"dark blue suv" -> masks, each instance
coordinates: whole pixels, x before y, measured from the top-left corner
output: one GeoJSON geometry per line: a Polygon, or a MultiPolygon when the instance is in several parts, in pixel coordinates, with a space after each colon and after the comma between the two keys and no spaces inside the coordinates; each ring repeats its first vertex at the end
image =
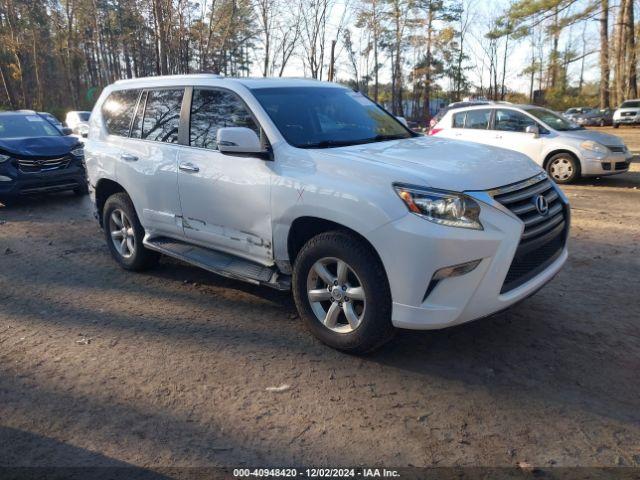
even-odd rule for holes
{"type": "Polygon", "coordinates": [[[61,131],[44,117],[35,112],[0,112],[0,202],[6,203],[18,197],[32,194],[71,190],[80,196],[88,193],[83,146],[77,137],[65,135],[66,131],[61,131]]]}

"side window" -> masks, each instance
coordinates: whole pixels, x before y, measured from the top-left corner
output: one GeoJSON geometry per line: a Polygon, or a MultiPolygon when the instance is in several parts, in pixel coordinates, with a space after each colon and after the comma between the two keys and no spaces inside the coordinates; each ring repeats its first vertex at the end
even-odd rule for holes
{"type": "Polygon", "coordinates": [[[500,131],[525,132],[527,126],[538,124],[528,116],[514,110],[505,110],[497,109],[494,122],[494,129],[500,131]]]}
{"type": "Polygon", "coordinates": [[[252,129],[259,135],[259,129],[243,102],[235,94],[223,90],[207,89],[194,89],[191,108],[190,145],[195,147],[213,149],[217,149],[216,137],[218,128],[229,127],[246,127],[252,129]]]}
{"type": "Polygon", "coordinates": [[[144,91],[140,99],[136,113],[133,121],[130,138],[141,138],[143,118],[148,91],[144,91]]]}
{"type": "Polygon", "coordinates": [[[485,109],[480,110],[471,110],[467,111],[466,118],[465,128],[470,129],[487,129],[489,124],[489,120],[491,115],[491,110],[485,109]]]}
{"type": "Polygon", "coordinates": [[[139,94],[139,90],[124,90],[122,91],[116,91],[111,93],[103,104],[101,109],[103,118],[108,132],[113,135],[128,137],[132,118],[135,110],[139,94]]]}
{"type": "Polygon", "coordinates": [[[464,112],[460,112],[460,113],[453,114],[453,118],[452,127],[455,128],[463,128],[464,126],[465,113],[464,112]]]}
{"type": "Polygon", "coordinates": [[[178,143],[178,131],[180,120],[180,113],[184,89],[162,89],[148,91],[142,126],[142,139],[170,143],[178,143]]]}

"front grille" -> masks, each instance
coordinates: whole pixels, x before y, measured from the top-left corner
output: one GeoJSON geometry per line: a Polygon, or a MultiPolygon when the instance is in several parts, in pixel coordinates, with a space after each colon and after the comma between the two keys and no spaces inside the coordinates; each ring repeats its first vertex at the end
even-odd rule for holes
{"type": "Polygon", "coordinates": [[[567,223],[567,208],[560,198],[552,183],[546,175],[542,174],[524,182],[490,192],[494,199],[503,205],[520,218],[525,226],[518,247],[500,293],[511,290],[525,283],[543,270],[554,261],[561,252],[565,242],[567,223]],[[535,204],[543,197],[548,207],[546,212],[541,212],[535,204]]]}
{"type": "Polygon", "coordinates": [[[50,159],[17,159],[19,170],[26,173],[35,173],[66,168],[70,161],[70,157],[66,156],[65,157],[50,159]]]}
{"type": "Polygon", "coordinates": [[[624,153],[626,149],[625,148],[624,146],[606,146],[611,152],[618,153],[624,153]]]}
{"type": "Polygon", "coordinates": [[[615,165],[615,170],[621,170],[629,168],[629,162],[616,162],[615,165]]]}
{"type": "Polygon", "coordinates": [[[621,116],[625,117],[634,116],[636,115],[636,112],[623,112],[622,111],[621,116]]]}

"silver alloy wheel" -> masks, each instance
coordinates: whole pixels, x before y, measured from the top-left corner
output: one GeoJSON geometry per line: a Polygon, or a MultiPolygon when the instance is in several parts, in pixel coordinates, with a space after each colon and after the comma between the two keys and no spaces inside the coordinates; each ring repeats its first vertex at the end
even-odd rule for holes
{"type": "Polygon", "coordinates": [[[554,179],[562,181],[566,180],[572,176],[574,169],[573,165],[571,161],[565,157],[561,157],[552,161],[551,165],[549,167],[549,171],[551,175],[554,179]]]}
{"type": "Polygon", "coordinates": [[[317,319],[327,328],[338,333],[348,333],[353,331],[360,325],[365,314],[366,304],[365,292],[362,283],[353,269],[345,261],[331,257],[326,257],[315,262],[308,274],[307,284],[308,300],[317,319]]]}
{"type": "Polygon", "coordinates": [[[109,229],[114,247],[123,258],[129,258],[135,254],[136,244],[134,232],[131,222],[125,213],[119,209],[115,209],[111,214],[109,222],[109,229]]]}

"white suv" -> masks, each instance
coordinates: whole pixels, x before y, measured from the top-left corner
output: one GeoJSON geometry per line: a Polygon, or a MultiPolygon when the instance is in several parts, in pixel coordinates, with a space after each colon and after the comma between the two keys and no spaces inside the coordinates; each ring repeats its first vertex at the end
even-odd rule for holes
{"type": "Polygon", "coordinates": [[[437,329],[493,314],[533,294],[557,273],[567,258],[566,242],[569,228],[569,208],[566,198],[540,168],[523,155],[501,149],[417,135],[364,95],[335,84],[307,80],[229,79],[206,74],[121,81],[105,88],[92,113],[85,154],[97,215],[113,258],[125,269],[140,270],[156,263],[160,252],[228,277],[292,291],[301,317],[312,332],[328,345],[350,352],[366,352],[386,342],[396,328],[437,329]]]}
{"type": "Polygon", "coordinates": [[[494,103],[489,105],[463,108],[451,110],[429,131],[431,135],[475,142],[518,151],[528,156],[547,171],[550,177],[558,183],[569,183],[582,176],[601,176],[622,173],[628,171],[632,155],[621,139],[613,135],[587,129],[545,108],[529,105],[516,105],[501,103],[494,103]]]}
{"type": "Polygon", "coordinates": [[[634,125],[640,124],[640,99],[636,99],[632,100],[628,100],[622,103],[619,108],[615,110],[613,117],[613,127],[617,128],[621,125],[634,125]]]}

